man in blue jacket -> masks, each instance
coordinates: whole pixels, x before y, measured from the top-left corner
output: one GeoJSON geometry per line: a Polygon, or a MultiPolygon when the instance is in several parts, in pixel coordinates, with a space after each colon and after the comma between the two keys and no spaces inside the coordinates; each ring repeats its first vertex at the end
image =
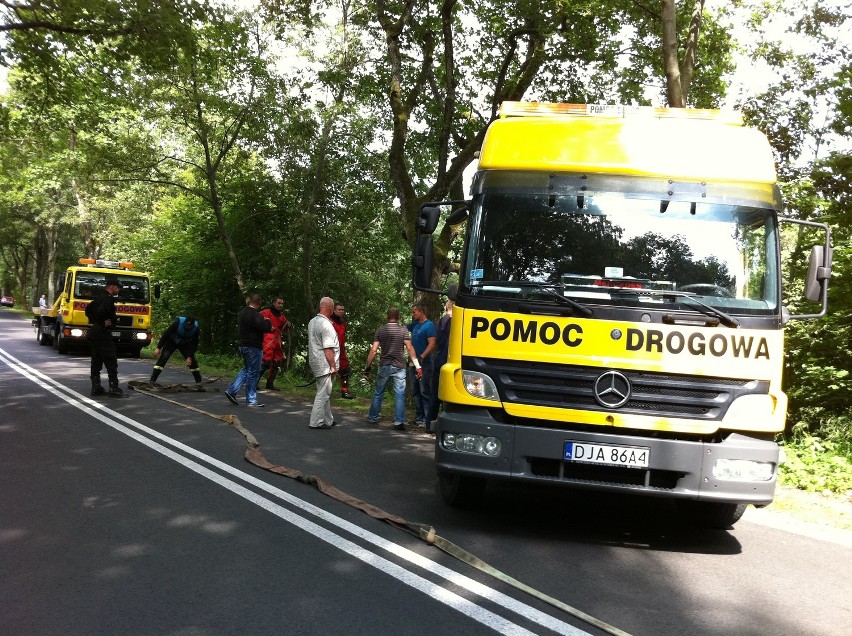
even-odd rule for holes
{"type": "Polygon", "coordinates": [[[152,371],[150,383],[154,385],[170,357],[176,350],[180,351],[195,380],[197,388],[201,387],[202,380],[197,360],[195,356],[199,343],[199,335],[200,331],[198,322],[193,315],[179,316],[166,330],[162,335],[153,353],[154,357],[159,355],[152,371]]]}

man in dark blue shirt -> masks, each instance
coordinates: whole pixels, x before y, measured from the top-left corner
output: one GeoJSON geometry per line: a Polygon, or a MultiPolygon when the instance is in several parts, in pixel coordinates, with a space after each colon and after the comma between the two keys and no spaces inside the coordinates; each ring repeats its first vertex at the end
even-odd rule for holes
{"type": "Polygon", "coordinates": [[[433,361],[431,355],[436,345],[436,332],[434,324],[428,319],[424,305],[420,303],[415,303],[412,308],[412,316],[414,320],[407,326],[412,335],[411,341],[416,354],[422,368],[422,379],[418,380],[413,366],[409,368],[409,374],[415,406],[415,424],[421,424],[429,430],[429,423],[428,419],[430,404],[433,361]]]}

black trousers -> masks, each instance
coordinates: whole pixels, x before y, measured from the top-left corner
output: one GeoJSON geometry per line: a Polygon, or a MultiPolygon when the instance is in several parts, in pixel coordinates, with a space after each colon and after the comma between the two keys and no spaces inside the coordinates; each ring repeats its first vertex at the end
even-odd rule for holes
{"type": "Polygon", "coordinates": [[[117,356],[114,342],[112,338],[111,331],[95,326],[90,329],[89,336],[89,341],[91,348],[91,364],[90,375],[93,386],[100,385],[100,375],[102,367],[106,367],[110,387],[111,386],[118,386],[118,377],[117,356]]]}
{"type": "Polygon", "coordinates": [[[338,375],[340,381],[341,389],[342,393],[347,393],[349,390],[349,382],[351,375],[351,367],[347,367],[339,370],[338,375]]]}
{"type": "Polygon", "coordinates": [[[198,383],[202,382],[198,362],[188,346],[177,345],[169,342],[162,347],[160,355],[156,362],[152,372],[151,381],[155,382],[169,359],[176,350],[180,351],[183,358],[191,358],[191,364],[190,369],[196,382],[198,383]]]}

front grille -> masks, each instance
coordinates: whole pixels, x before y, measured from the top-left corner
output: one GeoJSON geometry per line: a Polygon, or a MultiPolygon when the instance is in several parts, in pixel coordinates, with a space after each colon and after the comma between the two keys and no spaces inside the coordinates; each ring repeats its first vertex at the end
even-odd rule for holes
{"type": "Polygon", "coordinates": [[[121,315],[123,316],[117,316],[116,326],[121,327],[132,327],[134,318],[133,316],[127,316],[121,315]]]}
{"type": "Polygon", "coordinates": [[[631,486],[646,489],[673,490],[684,475],[678,472],[661,470],[636,469],[567,462],[554,459],[538,458],[529,458],[530,473],[539,477],[549,477],[561,480],[592,485],[611,486],[631,486]]]}
{"type": "Polygon", "coordinates": [[[601,406],[594,397],[594,383],[602,373],[612,370],[621,372],[631,383],[630,399],[615,410],[619,412],[664,417],[678,417],[717,421],[723,419],[731,403],[744,394],[768,394],[769,382],[763,381],[663,373],[496,359],[464,357],[463,368],[488,374],[494,381],[503,402],[557,408],[568,408],[606,412],[614,409],[601,406]]]}

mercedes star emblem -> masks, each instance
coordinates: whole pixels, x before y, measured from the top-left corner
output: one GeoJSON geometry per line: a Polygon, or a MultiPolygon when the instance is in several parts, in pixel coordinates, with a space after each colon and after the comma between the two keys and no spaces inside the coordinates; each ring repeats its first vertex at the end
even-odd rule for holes
{"type": "Polygon", "coordinates": [[[594,384],[594,396],[597,402],[602,406],[608,408],[619,408],[628,402],[631,394],[631,385],[629,379],[623,374],[617,371],[610,370],[598,376],[594,384]]]}

